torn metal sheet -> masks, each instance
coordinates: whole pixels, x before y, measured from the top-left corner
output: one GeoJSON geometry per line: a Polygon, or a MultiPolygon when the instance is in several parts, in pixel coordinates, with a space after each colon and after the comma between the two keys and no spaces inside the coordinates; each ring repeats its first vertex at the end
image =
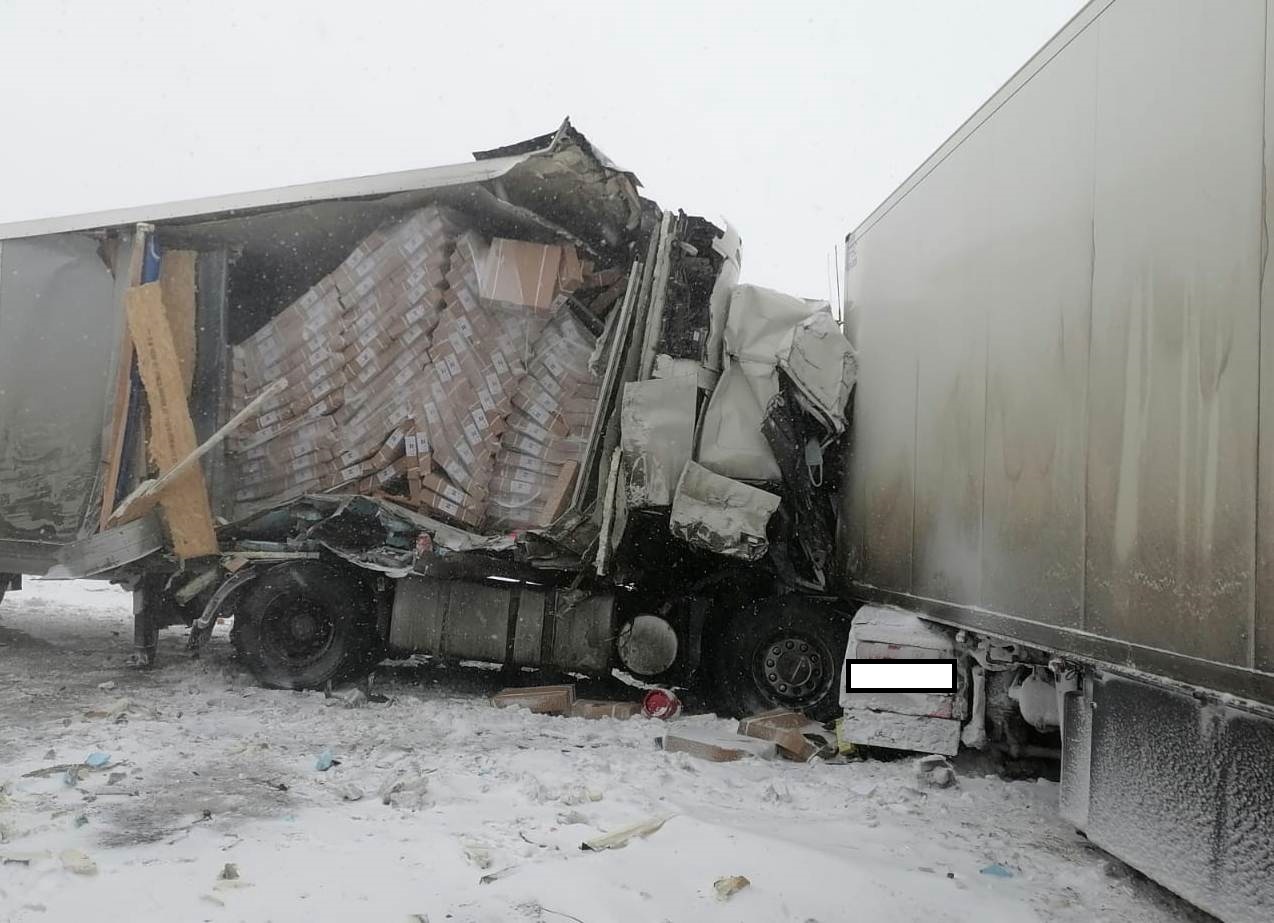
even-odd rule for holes
{"type": "Polygon", "coordinates": [[[718,276],[711,295],[709,308],[710,324],[703,362],[706,369],[715,372],[720,372],[724,366],[723,345],[724,335],[731,297],[738,281],[741,269],[741,240],[736,229],[726,221],[724,234],[713,242],[713,248],[725,261],[718,276]]]}
{"type": "Polygon", "coordinates": [[[628,473],[626,499],[629,508],[665,507],[671,504],[674,489],[684,467],[691,457],[696,416],[697,382],[693,376],[626,383],[624,390],[621,429],[621,446],[628,473]]]}
{"type": "Polygon", "coordinates": [[[769,404],[779,392],[779,379],[776,368],[750,363],[755,371],[751,374],[745,370],[744,364],[730,359],[713,392],[703,416],[696,461],[724,477],[758,481],[777,481],[781,476],[781,471],[770,446],[762,432],[762,422],[769,404]]]}
{"type": "Polygon", "coordinates": [[[719,474],[744,480],[771,481],[781,478],[780,467],[762,431],[762,423],[780,389],[779,369],[786,373],[794,385],[800,402],[834,435],[845,429],[844,411],[855,372],[852,347],[840,332],[825,302],[809,301],[751,285],[738,285],[732,293],[724,336],[725,368],[705,411],[696,460],[719,474]]]}
{"type": "Polygon", "coordinates": [[[717,474],[694,462],[688,462],[674,494],[669,526],[672,533],[690,544],[718,554],[754,561],[764,556],[768,548],[766,525],[780,503],[780,498],[773,494],[717,474]]]}
{"type": "Polygon", "coordinates": [[[830,432],[840,434],[846,426],[845,410],[857,375],[857,362],[855,352],[829,311],[818,311],[794,328],[789,346],[778,354],[779,366],[798,388],[801,405],[816,417],[830,432]]]}
{"type": "Polygon", "coordinates": [[[116,527],[62,547],[56,564],[49,568],[45,576],[51,579],[67,579],[89,577],[105,573],[159,551],[165,544],[164,535],[157,516],[152,513],[121,526],[116,527]]]}

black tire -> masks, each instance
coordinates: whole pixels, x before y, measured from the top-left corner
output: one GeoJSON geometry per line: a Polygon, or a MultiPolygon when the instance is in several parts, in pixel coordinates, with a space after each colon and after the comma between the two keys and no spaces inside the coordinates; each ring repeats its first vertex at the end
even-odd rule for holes
{"type": "Polygon", "coordinates": [[[263,685],[274,688],[299,689],[323,687],[328,681],[339,681],[371,666],[370,656],[375,647],[375,621],[371,594],[358,575],[349,569],[318,561],[276,566],[248,587],[241,602],[235,607],[235,625],[230,637],[241,660],[246,663],[263,685]]]}
{"type": "Polygon", "coordinates": [[[761,599],[745,609],[723,617],[713,647],[712,670],[719,709],[739,717],[775,708],[785,708],[804,713],[816,721],[827,721],[839,715],[839,691],[850,622],[849,616],[824,600],[792,595],[761,599]]]}

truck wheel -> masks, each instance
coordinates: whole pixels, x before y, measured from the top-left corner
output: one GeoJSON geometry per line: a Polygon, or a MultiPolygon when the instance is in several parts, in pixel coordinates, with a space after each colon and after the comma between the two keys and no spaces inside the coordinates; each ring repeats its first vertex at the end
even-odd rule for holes
{"type": "Polygon", "coordinates": [[[317,561],[275,567],[249,588],[241,604],[236,607],[235,625],[231,638],[240,657],[264,685],[274,688],[296,689],[320,687],[368,666],[375,639],[374,611],[371,596],[360,579],[348,570],[317,561]]]}
{"type": "Polygon", "coordinates": [[[848,637],[849,617],[826,602],[798,596],[786,596],[760,600],[727,619],[715,644],[713,671],[721,707],[738,717],[776,708],[784,708],[805,713],[814,720],[826,721],[839,715],[839,684],[848,637]]]}

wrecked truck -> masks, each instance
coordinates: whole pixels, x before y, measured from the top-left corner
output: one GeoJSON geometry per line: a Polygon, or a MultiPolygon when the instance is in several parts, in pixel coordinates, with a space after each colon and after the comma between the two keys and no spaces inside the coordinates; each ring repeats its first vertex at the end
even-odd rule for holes
{"type": "Polygon", "coordinates": [[[856,360],[828,305],[739,284],[740,241],[733,229],[660,207],[567,121],[555,133],[475,155],[473,163],[0,227],[0,573],[109,578],[134,591],[137,660],[152,661],[160,627],[188,624],[195,649],[230,615],[238,654],[268,686],[308,688],[358,674],[385,657],[418,653],[537,670],[602,674],[618,668],[642,681],[680,687],[706,678],[731,710],[780,705],[830,718],[839,711],[836,682],[850,611],[829,588],[840,452],[856,360]]]}

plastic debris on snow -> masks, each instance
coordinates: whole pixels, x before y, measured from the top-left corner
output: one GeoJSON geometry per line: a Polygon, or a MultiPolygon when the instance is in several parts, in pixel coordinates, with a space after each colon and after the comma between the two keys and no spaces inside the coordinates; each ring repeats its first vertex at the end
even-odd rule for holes
{"type": "Polygon", "coordinates": [[[98,868],[94,860],[81,850],[72,848],[61,852],[59,858],[63,867],[70,872],[81,875],[96,875],[98,868]]]}
{"type": "Polygon", "coordinates": [[[321,772],[325,772],[334,766],[340,765],[340,760],[335,758],[329,750],[324,750],[318,756],[315,763],[315,769],[321,772]]]}
{"type": "Polygon", "coordinates": [[[713,886],[717,901],[725,901],[751,884],[750,880],[746,877],[737,875],[720,878],[715,881],[713,886]]]}
{"type": "Polygon", "coordinates": [[[672,815],[649,819],[611,831],[582,843],[580,849],[587,851],[597,851],[622,848],[634,839],[647,837],[662,828],[672,815]]]}
{"type": "Polygon", "coordinates": [[[1013,878],[1015,874],[1014,870],[999,863],[993,863],[979,870],[980,874],[996,878],[1006,879],[1013,878]]]}

